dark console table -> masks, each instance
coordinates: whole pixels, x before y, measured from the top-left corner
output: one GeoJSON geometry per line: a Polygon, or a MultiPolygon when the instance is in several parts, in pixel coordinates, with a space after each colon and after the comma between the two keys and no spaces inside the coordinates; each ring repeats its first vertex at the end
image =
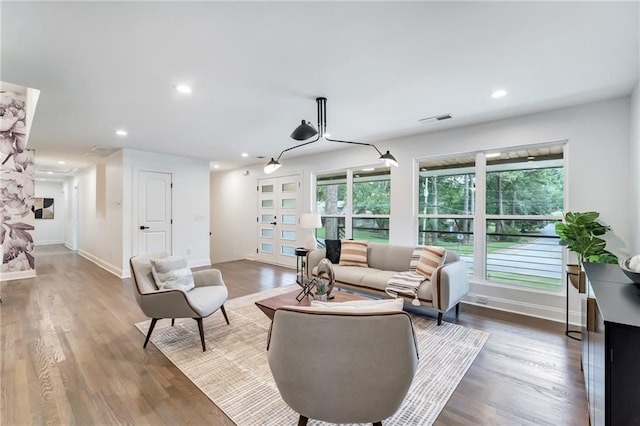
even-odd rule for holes
{"type": "Polygon", "coordinates": [[[629,280],[618,265],[588,264],[584,265],[587,278],[587,298],[583,301],[582,312],[583,341],[582,346],[582,361],[588,400],[590,423],[595,426],[640,425],[640,287],[629,280]]]}

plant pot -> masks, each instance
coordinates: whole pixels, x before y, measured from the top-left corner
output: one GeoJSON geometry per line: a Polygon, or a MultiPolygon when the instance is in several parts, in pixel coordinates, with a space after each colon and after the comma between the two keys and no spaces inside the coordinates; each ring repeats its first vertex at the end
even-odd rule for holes
{"type": "Polygon", "coordinates": [[[327,300],[327,294],[317,295],[317,293],[314,297],[315,300],[320,301],[326,302],[327,300]]]}
{"type": "Polygon", "coordinates": [[[577,289],[579,293],[585,293],[586,289],[584,273],[581,268],[579,264],[567,264],[566,268],[569,280],[572,286],[577,289]]]}

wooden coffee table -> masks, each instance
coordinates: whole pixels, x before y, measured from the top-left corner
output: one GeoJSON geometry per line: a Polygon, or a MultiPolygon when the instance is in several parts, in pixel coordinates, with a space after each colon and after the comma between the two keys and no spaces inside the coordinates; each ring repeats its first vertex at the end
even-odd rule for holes
{"type": "MultiPolygon", "coordinates": [[[[297,288],[296,290],[269,298],[255,302],[255,303],[272,321],[276,309],[285,306],[310,306],[310,302],[314,299],[311,297],[304,297],[299,303],[296,299],[296,295],[300,294],[297,288]]],[[[332,294],[335,298],[328,301],[331,302],[343,302],[355,300],[368,300],[368,298],[361,296],[341,291],[336,291],[335,288],[332,294]]]]}

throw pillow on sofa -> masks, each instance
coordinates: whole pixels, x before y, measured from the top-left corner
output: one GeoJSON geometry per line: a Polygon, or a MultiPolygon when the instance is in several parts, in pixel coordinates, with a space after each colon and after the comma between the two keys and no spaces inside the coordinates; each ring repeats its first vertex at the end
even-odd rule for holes
{"type": "Polygon", "coordinates": [[[311,301],[310,306],[314,311],[324,312],[355,313],[368,313],[391,312],[399,312],[403,311],[404,302],[402,298],[395,299],[363,300],[358,300],[343,302],[331,302],[311,301]]]}
{"type": "Polygon", "coordinates": [[[348,240],[341,240],[341,247],[339,265],[344,266],[351,266],[368,267],[367,252],[368,241],[348,240]]]}
{"type": "Polygon", "coordinates": [[[425,246],[416,267],[416,272],[424,276],[430,280],[434,271],[446,261],[446,249],[442,247],[432,246],[425,246]]]}
{"type": "Polygon", "coordinates": [[[191,270],[188,267],[187,259],[183,256],[168,256],[161,258],[150,258],[150,262],[152,267],[152,274],[156,284],[159,289],[178,289],[186,292],[194,288],[195,286],[191,270]]]}
{"type": "Polygon", "coordinates": [[[340,260],[341,246],[341,240],[334,240],[326,239],[325,242],[326,253],[326,257],[330,260],[332,264],[338,264],[340,260]]]}

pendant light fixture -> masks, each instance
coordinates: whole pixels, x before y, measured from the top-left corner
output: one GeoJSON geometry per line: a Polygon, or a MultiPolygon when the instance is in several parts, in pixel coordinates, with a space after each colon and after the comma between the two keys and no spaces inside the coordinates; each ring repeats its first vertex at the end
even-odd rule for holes
{"type": "Polygon", "coordinates": [[[296,127],[290,135],[293,140],[304,141],[312,137],[316,136],[313,140],[302,143],[283,150],[276,159],[272,158],[264,168],[264,172],[268,174],[272,173],[281,167],[279,160],[285,152],[316,142],[322,139],[331,142],[350,144],[356,145],[369,146],[376,150],[380,156],[379,160],[383,162],[386,166],[393,166],[397,167],[398,163],[394,156],[387,150],[384,154],[373,144],[369,143],[348,141],[333,139],[326,133],[326,103],[327,99],[323,97],[316,98],[317,107],[318,131],[309,123],[304,120],[296,127]]]}

